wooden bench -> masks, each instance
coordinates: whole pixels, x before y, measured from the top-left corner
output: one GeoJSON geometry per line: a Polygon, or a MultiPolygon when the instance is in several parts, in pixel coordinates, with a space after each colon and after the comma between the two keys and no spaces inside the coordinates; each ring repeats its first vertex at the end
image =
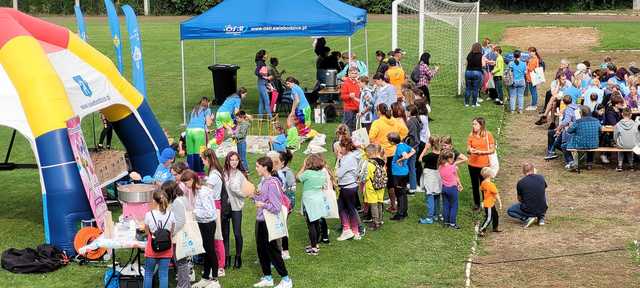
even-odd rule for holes
{"type": "MultiPolygon", "coordinates": [[[[627,149],[615,147],[597,147],[599,148],[591,149],[567,149],[567,151],[572,152],[579,152],[577,153],[586,152],[633,152],[633,149],[627,149]]],[[[580,161],[580,157],[578,157],[576,167],[577,173],[580,173],[580,164],[579,166],[580,161]]]]}

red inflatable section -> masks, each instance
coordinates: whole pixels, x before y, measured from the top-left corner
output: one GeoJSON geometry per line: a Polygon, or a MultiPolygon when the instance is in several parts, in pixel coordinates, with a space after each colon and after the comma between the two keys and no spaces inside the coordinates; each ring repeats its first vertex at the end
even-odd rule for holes
{"type": "Polygon", "coordinates": [[[0,27],[2,27],[0,34],[0,46],[1,46],[15,36],[31,34],[35,39],[57,46],[64,48],[68,46],[69,37],[67,29],[62,27],[28,15],[11,8],[0,8],[0,27]],[[15,21],[9,22],[3,22],[12,18],[15,21]],[[5,23],[9,24],[6,27],[5,23]],[[23,32],[25,28],[27,31],[23,32]]]}

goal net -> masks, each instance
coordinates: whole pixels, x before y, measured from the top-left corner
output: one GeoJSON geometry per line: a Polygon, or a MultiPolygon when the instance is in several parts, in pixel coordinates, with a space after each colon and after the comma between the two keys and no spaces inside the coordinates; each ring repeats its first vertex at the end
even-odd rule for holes
{"type": "Polygon", "coordinates": [[[461,95],[464,85],[464,74],[466,62],[466,57],[473,43],[478,42],[479,2],[467,3],[460,3],[443,0],[395,0],[392,5],[392,49],[401,48],[406,51],[403,67],[406,73],[410,74],[422,53],[427,52],[431,54],[430,65],[439,67],[439,73],[431,80],[430,91],[431,96],[439,96],[456,94],[461,95]]]}

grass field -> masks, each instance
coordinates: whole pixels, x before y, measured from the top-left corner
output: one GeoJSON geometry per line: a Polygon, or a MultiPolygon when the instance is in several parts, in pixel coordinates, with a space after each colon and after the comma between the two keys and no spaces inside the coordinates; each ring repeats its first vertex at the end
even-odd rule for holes
{"type": "MultiPolygon", "coordinates": [[[[307,243],[306,225],[300,215],[294,215],[290,221],[292,259],[287,262],[287,267],[297,287],[457,287],[463,286],[463,262],[467,257],[472,240],[474,215],[470,212],[470,186],[466,167],[461,167],[460,174],[466,190],[461,193],[460,220],[462,230],[454,231],[434,225],[424,226],[417,224],[418,217],[424,210],[422,194],[410,199],[410,217],[402,223],[389,223],[380,231],[368,233],[362,241],[335,242],[336,232],[331,233],[332,243],[323,247],[319,257],[305,256],[302,250],[307,243]]],[[[179,132],[182,119],[180,76],[180,53],[178,29],[179,18],[140,18],[147,81],[150,104],[163,127],[175,135],[179,132]]],[[[311,87],[314,73],[314,57],[310,39],[306,38],[283,39],[229,40],[217,41],[217,62],[240,64],[239,85],[249,87],[249,96],[243,105],[245,109],[256,112],[257,106],[253,60],[257,49],[266,49],[270,56],[280,58],[281,67],[301,81],[303,87],[311,87]]],[[[33,170],[0,172],[3,184],[0,217],[0,251],[12,247],[34,247],[43,242],[42,206],[37,171],[33,170]]],[[[450,97],[438,97],[434,99],[432,133],[452,135],[457,148],[463,152],[472,117],[482,116],[488,119],[488,128],[495,132],[503,111],[492,104],[476,109],[463,109],[460,98],[455,98],[453,90],[450,97]]],[[[74,264],[53,273],[42,275],[18,275],[0,271],[0,287],[99,287],[105,267],[78,266],[74,264]]],[[[211,96],[211,76],[206,67],[212,63],[213,54],[212,41],[197,41],[185,43],[189,108],[202,96],[211,96]]],[[[596,26],[609,41],[604,43],[602,49],[623,49],[640,40],[633,38],[626,39],[620,31],[632,32],[633,26],[623,23],[601,23],[553,22],[527,23],[495,21],[481,24],[480,37],[499,39],[505,27],[523,25],[545,26],[549,25],[596,26]]],[[[245,237],[244,267],[239,270],[229,270],[221,282],[224,287],[248,287],[260,277],[260,267],[252,262],[256,257],[253,233],[255,210],[249,202],[245,209],[243,233],[245,237]]],[[[88,18],[89,43],[107,55],[114,58],[105,18],[88,18]]],[[[388,50],[390,45],[390,21],[374,20],[368,25],[370,54],[377,49],[388,50]]],[[[25,140],[19,137],[12,157],[13,161],[22,163],[35,161],[25,140]]],[[[11,131],[2,127],[0,131],[0,151],[5,151],[11,131]]],[[[359,31],[354,38],[354,51],[364,54],[363,34],[359,31]]],[[[346,37],[329,39],[329,47],[346,50],[346,37]]],[[[313,127],[333,139],[336,123],[313,127]]],[[[73,18],[54,18],[53,21],[75,30],[73,18]]],[[[297,153],[291,167],[297,171],[303,158],[301,153],[297,153]]],[[[85,137],[91,139],[90,121],[84,121],[85,137]]],[[[325,158],[333,163],[334,155],[326,153],[325,158]]],[[[249,162],[253,163],[258,156],[249,154],[249,162]]],[[[371,55],[370,71],[376,66],[371,55]]],[[[338,224],[335,220],[330,222],[330,228],[338,224]]]]}

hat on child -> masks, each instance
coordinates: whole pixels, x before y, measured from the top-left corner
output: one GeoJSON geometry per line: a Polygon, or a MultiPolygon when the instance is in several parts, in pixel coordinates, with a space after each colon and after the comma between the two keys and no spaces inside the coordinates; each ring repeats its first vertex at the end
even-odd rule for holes
{"type": "Polygon", "coordinates": [[[159,161],[161,164],[166,162],[175,158],[175,151],[171,148],[166,148],[162,150],[162,151],[159,158],[159,161]]]}

